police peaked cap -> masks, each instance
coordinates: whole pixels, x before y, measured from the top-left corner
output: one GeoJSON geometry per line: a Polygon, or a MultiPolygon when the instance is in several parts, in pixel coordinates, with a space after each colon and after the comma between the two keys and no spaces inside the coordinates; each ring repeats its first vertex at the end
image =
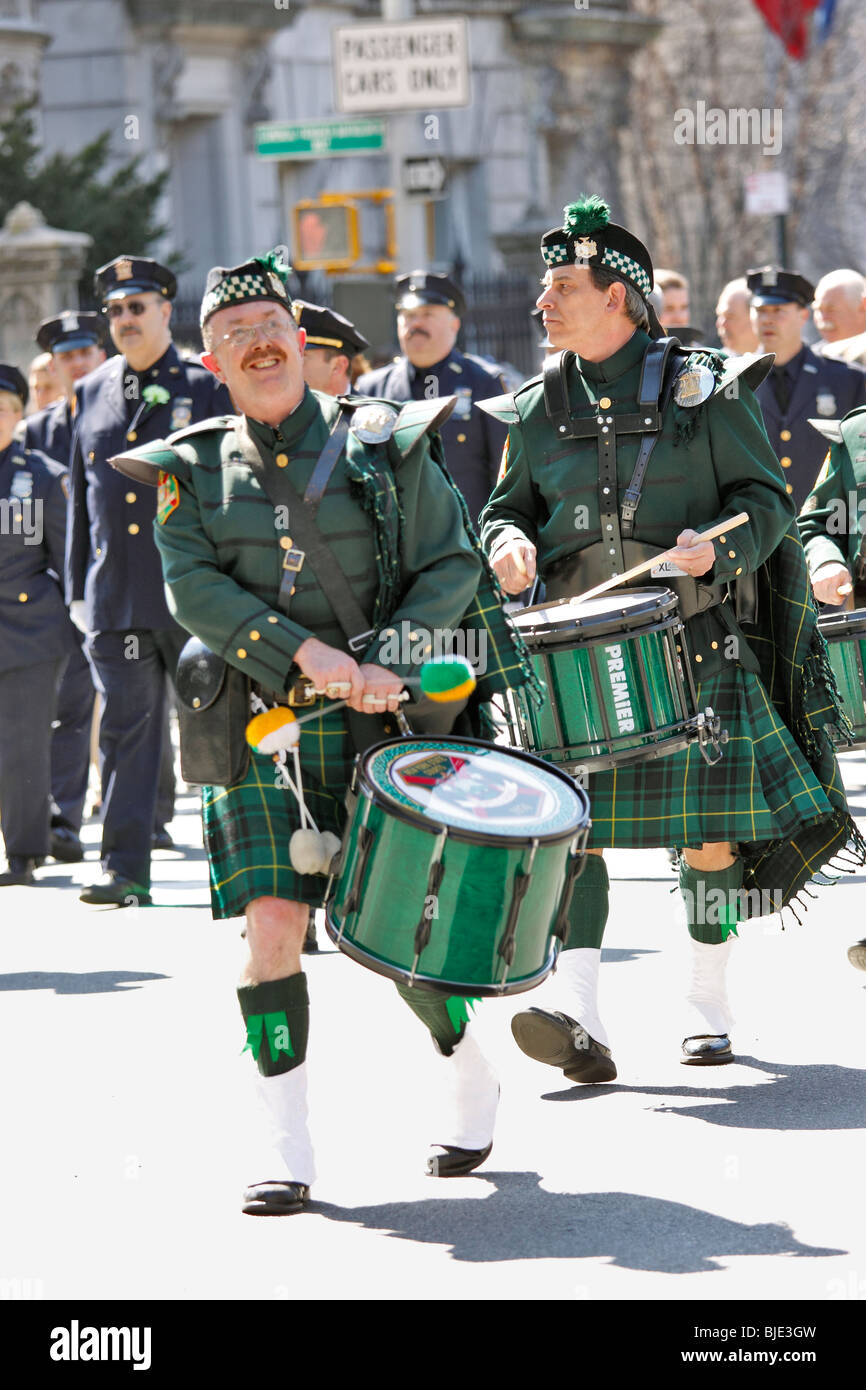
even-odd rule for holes
{"type": "Polygon", "coordinates": [[[298,325],[306,330],[306,346],[317,348],[333,348],[344,353],[350,357],[369,349],[369,342],[347,318],[330,308],[295,299],[292,311],[298,325]]]}
{"type": "Polygon", "coordinates": [[[173,273],[155,260],[143,257],[119,256],[97,269],[94,278],[94,293],[105,302],[140,292],[156,292],[171,300],[177,294],[177,281],[173,273]]]}

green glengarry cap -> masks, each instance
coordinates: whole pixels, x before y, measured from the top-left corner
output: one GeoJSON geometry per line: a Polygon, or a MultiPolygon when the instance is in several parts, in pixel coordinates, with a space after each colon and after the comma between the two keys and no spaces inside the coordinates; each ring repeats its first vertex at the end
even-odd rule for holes
{"type": "Polygon", "coordinates": [[[292,300],[287,288],[290,267],[283,257],[282,248],[276,248],[241,265],[229,268],[220,266],[214,267],[209,271],[200,314],[200,325],[204,324],[214,312],[227,307],[257,300],[271,300],[281,304],[291,312],[292,300]]]}
{"type": "Polygon", "coordinates": [[[592,266],[606,269],[634,287],[644,299],[651,293],[654,279],[652,263],[647,248],[628,230],[610,221],[610,210],[606,202],[596,194],[584,195],[563,209],[563,225],[544,233],[541,244],[542,256],[548,268],[569,264],[592,266]]]}

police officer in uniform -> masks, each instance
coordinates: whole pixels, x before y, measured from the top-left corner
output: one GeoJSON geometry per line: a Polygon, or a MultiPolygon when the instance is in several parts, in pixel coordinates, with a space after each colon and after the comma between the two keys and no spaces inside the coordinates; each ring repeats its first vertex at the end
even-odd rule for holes
{"type": "Polygon", "coordinates": [[[58,682],[75,644],[61,589],[66,523],[66,470],[43,454],[13,440],[29,390],[22,374],[12,366],[0,363],[0,507],[3,513],[0,528],[0,817],[9,867],[0,877],[0,886],[34,884],[33,872],[50,852],[51,725],[55,715],[58,682]]]}
{"type": "Polygon", "coordinates": [[[201,365],[182,360],[171,342],[170,317],[176,282],[172,272],[150,258],[119,256],[95,272],[95,291],[103,299],[111,335],[119,354],[78,383],[70,476],[71,497],[66,570],[67,595],[73,620],[87,632],[87,652],[103,702],[99,739],[102,779],[102,879],[81,893],[82,902],[121,905],[150,902],[150,861],[162,737],[165,675],[173,676],[186,635],[166,608],[161,569],[152,534],[155,500],[152,489],[133,486],[108,465],[108,459],[131,444],[155,438],[221,412],[229,405],[226,391],[201,365]]]}
{"type": "MultiPolygon", "coordinates": [[[[75,648],[67,663],[58,694],[56,724],[52,741],[52,785],[51,856],[63,862],[78,862],[84,858],[79,836],[89,775],[91,729],[94,701],[94,687],[90,668],[83,651],[83,636],[73,627],[75,648]]],[[[27,417],[22,426],[25,445],[38,449],[68,469],[76,383],[105,360],[105,324],[101,314],[66,311],[41,323],[35,339],[40,347],[51,355],[63,389],[63,396],[46,408],[27,417]]]]}
{"type": "Polygon", "coordinates": [[[306,335],[303,365],[305,381],[311,388],[333,396],[353,394],[353,382],[370,369],[364,354],[370,345],[352,322],[332,309],[297,299],[293,303],[293,312],[299,326],[304,328],[306,335]]]}
{"type": "Polygon", "coordinates": [[[798,511],[814,485],[826,451],[819,436],[808,423],[810,417],[837,419],[866,401],[866,374],[862,369],[818,355],[802,341],[802,329],[808,318],[815,291],[810,282],[796,273],[771,265],[747,271],[747,284],[751,294],[751,318],[759,343],[758,352],[776,354],[773,369],[756,391],[769,438],[785,473],[787,491],[798,511]]]}
{"type": "Polygon", "coordinates": [[[457,406],[441,431],[448,469],[465,499],[475,522],[496,481],[505,434],[499,422],[473,408],[477,401],[495,396],[507,388],[500,372],[456,350],[456,342],[465,303],[461,290],[448,276],[419,270],[397,277],[397,325],[399,342],[404,354],[390,365],[364,374],[356,383],[359,393],[395,401],[457,395],[457,406]]]}
{"type": "MultiPolygon", "coordinates": [[[[551,600],[577,594],[673,547],[674,571],[665,565],[636,583],[674,588],[684,622],[682,645],[693,663],[699,711],[710,706],[731,737],[716,762],[696,748],[588,774],[592,852],[572,898],[571,927],[552,988],[562,1002],[556,1010],[531,1008],[516,1015],[511,1026],[521,1050],[583,1084],[610,1081],[617,1072],[597,1007],[600,950],[610,902],[603,848],[681,846],[680,880],[693,959],[682,1063],[714,1066],[733,1060],[724,972],[739,922],[769,901],[781,909],[819,869],[827,854],[846,853],[850,836],[856,863],[866,858],[866,847],[850,815],[827,728],[836,708],[823,660],[795,516],[750,386],[770,367],[767,359],[723,361],[716,354],[682,349],[663,333],[648,303],[653,265],[646,247],[629,230],[611,223],[608,206],[594,194],[566,207],[563,224],[545,233],[541,248],[546,270],[539,302],[551,341],[561,350],[548,358],[543,372],[511,396],[485,404],[510,425],[502,476],[482,516],[482,542],[507,593],[518,593],[538,570],[551,600]],[[743,511],[750,520],[710,542],[700,534],[743,511]]],[[[607,595],[613,614],[621,589],[607,595]]]]}

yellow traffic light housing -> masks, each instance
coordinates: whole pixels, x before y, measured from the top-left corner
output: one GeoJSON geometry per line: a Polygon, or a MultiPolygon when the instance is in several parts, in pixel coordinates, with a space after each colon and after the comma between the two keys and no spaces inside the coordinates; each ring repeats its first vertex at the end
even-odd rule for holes
{"type": "Polygon", "coordinates": [[[333,273],[350,270],[354,273],[393,273],[396,266],[396,253],[394,233],[393,196],[390,189],[347,193],[325,193],[314,199],[303,200],[294,205],[292,212],[293,230],[292,266],[301,271],[320,269],[333,273]],[[383,205],[386,233],[386,258],[370,265],[361,265],[360,204],[365,201],[383,205]]]}

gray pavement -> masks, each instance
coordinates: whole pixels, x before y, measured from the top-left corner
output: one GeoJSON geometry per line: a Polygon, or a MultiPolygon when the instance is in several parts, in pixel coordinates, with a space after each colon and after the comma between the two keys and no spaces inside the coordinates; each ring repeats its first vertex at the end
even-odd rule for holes
{"type": "MultiPolygon", "coordinates": [[[[501,1073],[503,1095],[494,1153],[472,1177],[440,1182],[423,1175],[427,1141],[435,1137],[438,1056],[391,986],[330,948],[307,962],[312,1000],[311,1113],[320,1174],[310,1211],[294,1218],[256,1221],[239,1212],[252,1110],[252,1075],[233,989],[241,950],[238,922],[214,923],[210,916],[195,794],[182,796],[173,834],[185,851],[155,856],[154,909],[95,909],[78,903],[76,887],[97,875],[98,826],[87,825],[88,864],[45,868],[37,889],[3,889],[0,899],[0,1103],[5,1135],[0,1151],[0,1296],[57,1298],[404,1299],[805,1299],[819,1302],[866,1297],[866,1221],[863,1198],[863,1130],[866,1123],[866,975],[851,969],[844,950],[866,931],[863,871],[821,891],[801,926],[765,919],[743,927],[730,970],[738,1062],[725,1068],[684,1068],[678,1063],[686,936],[674,877],[662,851],[611,854],[612,909],[602,974],[602,1005],[620,1075],[614,1085],[578,1088],[516,1051],[507,1023],[517,1008],[555,998],[555,980],[532,995],[481,1004],[474,1028],[501,1073]]],[[[859,816],[866,817],[866,758],[844,755],[844,778],[859,816]]]]}

